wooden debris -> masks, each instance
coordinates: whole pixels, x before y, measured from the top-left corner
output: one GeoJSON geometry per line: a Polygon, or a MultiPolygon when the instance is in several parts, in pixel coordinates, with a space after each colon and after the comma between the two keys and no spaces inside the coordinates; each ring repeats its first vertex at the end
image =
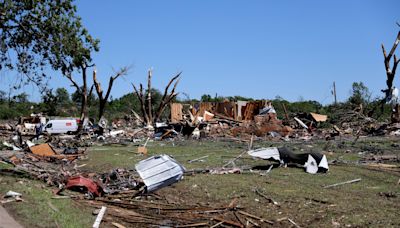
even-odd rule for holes
{"type": "Polygon", "coordinates": [[[210,224],[206,223],[202,222],[204,223],[196,223],[192,224],[182,225],[175,226],[175,227],[180,228],[195,227],[210,226],[208,225],[210,224]]]}
{"type": "Polygon", "coordinates": [[[101,222],[107,208],[108,207],[103,206],[102,207],[92,227],[95,228],[99,228],[101,222]]]}
{"type": "Polygon", "coordinates": [[[9,198],[11,199],[1,200],[0,199],[0,204],[4,204],[12,202],[15,202],[17,200],[14,198],[9,198]]]}
{"type": "Polygon", "coordinates": [[[119,228],[126,228],[126,227],[118,223],[114,222],[111,223],[111,224],[116,227],[119,228]]]}
{"type": "Polygon", "coordinates": [[[239,198],[234,198],[230,203],[228,206],[228,208],[233,209],[237,207],[238,199],[239,198]]]}
{"type": "Polygon", "coordinates": [[[210,156],[208,155],[204,156],[191,160],[187,162],[190,163],[201,160],[210,156]]]}
{"type": "Polygon", "coordinates": [[[258,189],[254,189],[255,194],[256,193],[267,200],[271,203],[273,203],[275,205],[279,205],[276,201],[271,198],[266,196],[265,194],[261,193],[258,189]]]}
{"type": "Polygon", "coordinates": [[[42,156],[49,156],[56,155],[54,151],[49,145],[50,144],[43,144],[39,145],[30,147],[31,152],[34,154],[42,156]]]}
{"type": "Polygon", "coordinates": [[[377,170],[392,171],[396,172],[400,171],[400,165],[391,164],[377,163],[370,163],[365,165],[372,170],[377,170]]]}
{"type": "Polygon", "coordinates": [[[238,221],[243,225],[247,224],[246,223],[245,219],[244,221],[243,218],[242,219],[240,215],[237,211],[234,211],[233,213],[238,221]]]}
{"type": "Polygon", "coordinates": [[[322,188],[329,188],[342,185],[347,184],[358,182],[362,180],[363,179],[359,178],[357,179],[356,179],[348,181],[338,183],[330,185],[325,186],[322,188]]]}
{"type": "Polygon", "coordinates": [[[324,200],[320,200],[311,198],[305,197],[306,200],[309,200],[317,203],[326,204],[330,204],[330,202],[324,200]]]}
{"type": "Polygon", "coordinates": [[[222,225],[223,223],[236,227],[244,228],[245,227],[241,224],[233,221],[222,219],[224,218],[218,217],[214,217],[213,220],[221,222],[223,222],[222,225]]]}
{"type": "Polygon", "coordinates": [[[292,219],[288,218],[288,221],[293,224],[296,228],[300,228],[300,226],[295,223],[292,219]]]}
{"type": "Polygon", "coordinates": [[[140,154],[147,155],[147,145],[150,138],[148,137],[146,140],[144,145],[143,146],[139,146],[138,149],[138,153],[140,154]]]}
{"type": "Polygon", "coordinates": [[[170,104],[171,116],[171,121],[172,123],[176,123],[182,120],[183,120],[183,105],[180,103],[172,103],[170,104]]]}
{"type": "MultiPolygon", "coordinates": [[[[235,166],[234,162],[248,152],[246,151],[243,152],[239,155],[225,164],[223,167],[224,168],[229,165],[232,164],[235,166]]],[[[253,136],[252,134],[251,139],[249,143],[249,151],[252,148],[253,144],[253,136]]]]}
{"type": "Polygon", "coordinates": [[[47,203],[48,205],[53,211],[58,212],[59,212],[58,208],[56,208],[49,200],[47,203]]]}
{"type": "Polygon", "coordinates": [[[243,211],[238,211],[238,213],[239,213],[246,216],[256,219],[262,222],[269,223],[267,224],[273,225],[274,223],[273,221],[267,220],[264,219],[259,217],[243,211]]]}
{"type": "Polygon", "coordinates": [[[223,222],[218,222],[218,223],[210,227],[211,228],[215,228],[223,224],[225,222],[221,221],[223,222]]]}
{"type": "MultiPolygon", "coordinates": [[[[246,221],[250,223],[256,227],[260,227],[261,226],[257,223],[248,218],[246,218],[246,221]]],[[[247,226],[246,225],[246,227],[247,227],[247,226]]]]}
{"type": "Polygon", "coordinates": [[[310,114],[315,121],[320,122],[326,122],[328,117],[327,115],[323,115],[311,112],[310,113],[310,114]]]}

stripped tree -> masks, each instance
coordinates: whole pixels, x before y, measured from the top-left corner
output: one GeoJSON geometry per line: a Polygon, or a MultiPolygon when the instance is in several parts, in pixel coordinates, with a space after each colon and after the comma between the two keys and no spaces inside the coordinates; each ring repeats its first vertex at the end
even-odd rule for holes
{"type": "Polygon", "coordinates": [[[82,130],[84,122],[88,117],[88,99],[91,95],[93,90],[93,86],[88,90],[87,74],[87,70],[88,68],[93,66],[93,64],[89,66],[83,63],[80,67],[81,71],[82,81],[82,85],[79,85],[75,79],[73,77],[71,72],[66,73],[65,76],[69,79],[72,84],[73,87],[75,87],[76,91],[81,97],[80,122],[78,130],[78,131],[82,130]]]}
{"type": "Polygon", "coordinates": [[[97,73],[96,69],[94,69],[93,74],[93,82],[98,96],[99,102],[99,112],[98,116],[99,120],[103,117],[108,100],[113,86],[115,80],[119,78],[121,76],[127,75],[130,68],[125,66],[120,69],[120,70],[116,72],[114,76],[110,76],[109,81],[108,87],[106,93],[104,94],[100,83],[97,78],[97,73]]]}
{"type": "MultiPolygon", "coordinates": [[[[384,59],[384,63],[386,71],[387,78],[386,82],[387,86],[387,89],[381,91],[385,93],[385,100],[387,100],[392,94],[394,88],[393,87],[393,83],[397,67],[400,61],[395,54],[394,54],[397,47],[400,42],[400,31],[399,31],[395,41],[388,55],[383,44],[381,45],[383,53],[384,59]],[[390,62],[393,56],[393,65],[391,68],[390,63],[390,62]]],[[[392,122],[400,122],[400,106],[396,103],[392,110],[392,122]]],[[[400,27],[399,23],[396,24],[400,27]]]]}
{"type": "Polygon", "coordinates": [[[141,105],[141,110],[143,117],[143,119],[147,126],[152,126],[155,122],[159,120],[165,109],[170,103],[178,94],[175,91],[180,79],[181,72],[172,78],[170,80],[165,89],[159,105],[154,113],[152,102],[152,89],[151,85],[152,75],[152,70],[148,70],[148,76],[147,89],[145,92],[142,84],[139,85],[139,90],[133,83],[132,85],[141,105]],[[172,89],[170,90],[171,85],[173,85],[172,89]]]}

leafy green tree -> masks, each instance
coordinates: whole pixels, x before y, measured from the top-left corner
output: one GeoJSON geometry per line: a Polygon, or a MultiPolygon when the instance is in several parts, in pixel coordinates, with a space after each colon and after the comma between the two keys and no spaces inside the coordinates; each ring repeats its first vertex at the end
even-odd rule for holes
{"type": "Polygon", "coordinates": [[[11,70],[15,70],[27,77],[28,81],[40,83],[48,76],[44,70],[45,66],[50,66],[56,70],[61,70],[64,72],[71,72],[75,66],[79,65],[86,60],[90,60],[90,52],[96,49],[99,41],[92,38],[82,26],[81,20],[76,14],[76,7],[71,0],[61,0],[57,1],[49,0],[24,0],[20,1],[6,0],[2,0],[0,4],[1,11],[0,16],[0,37],[1,41],[0,54],[0,70],[7,68],[11,70]]]}
{"type": "MultiPolygon", "coordinates": [[[[72,102],[79,106],[83,105],[82,104],[82,96],[79,90],[77,90],[71,94],[71,98],[72,102]]],[[[87,96],[87,104],[89,107],[93,105],[97,102],[97,99],[95,95],[94,95],[92,90],[90,90],[87,96]]]]}
{"type": "Polygon", "coordinates": [[[44,112],[49,115],[52,116],[71,116],[75,114],[71,100],[68,91],[64,88],[58,88],[54,94],[52,89],[50,89],[45,91],[45,92],[42,96],[42,102],[38,104],[38,112],[44,112]]]}
{"type": "Polygon", "coordinates": [[[71,101],[70,96],[68,92],[65,88],[59,88],[55,90],[57,91],[56,92],[55,96],[56,96],[58,100],[58,104],[61,105],[65,105],[70,103],[71,101]]]}
{"type": "Polygon", "coordinates": [[[255,99],[250,98],[237,95],[235,96],[230,96],[225,98],[228,99],[230,101],[252,101],[255,99]]]}
{"type": "Polygon", "coordinates": [[[20,103],[27,103],[28,101],[28,99],[29,95],[24,92],[23,93],[13,96],[12,100],[15,102],[20,103]]]}
{"type": "Polygon", "coordinates": [[[212,99],[211,95],[207,94],[205,94],[201,96],[201,101],[204,102],[211,102],[212,100],[212,99]]]}
{"type": "Polygon", "coordinates": [[[363,83],[364,82],[354,82],[352,85],[352,93],[348,100],[349,103],[353,105],[359,106],[360,105],[367,105],[370,101],[371,96],[371,92],[369,90],[363,83]]]}
{"type": "Polygon", "coordinates": [[[6,102],[7,100],[7,96],[6,92],[0,90],[0,104],[2,104],[6,102]]]}
{"type": "Polygon", "coordinates": [[[135,111],[136,113],[140,113],[141,109],[140,108],[140,103],[138,97],[133,93],[128,93],[117,99],[110,101],[108,109],[109,109],[109,113],[108,111],[106,117],[119,118],[123,117],[124,115],[132,113],[131,112],[131,110],[135,111]]]}
{"type": "Polygon", "coordinates": [[[57,96],[54,95],[51,89],[50,90],[46,90],[45,94],[42,97],[42,102],[41,107],[43,112],[44,111],[47,115],[52,116],[57,116],[58,114],[58,107],[57,109],[58,104],[58,100],[57,96]]]}
{"type": "Polygon", "coordinates": [[[18,72],[26,76],[27,81],[34,82],[39,85],[44,85],[43,80],[50,78],[44,70],[48,65],[54,70],[60,70],[63,76],[67,77],[82,97],[81,108],[81,120],[87,116],[88,91],[87,78],[87,68],[92,66],[91,52],[99,50],[99,40],[93,38],[82,25],[81,18],[76,14],[77,10],[72,0],[23,0],[19,1],[7,0],[0,1],[0,37],[1,41],[0,48],[0,70],[7,68],[18,72]],[[72,75],[75,71],[81,73],[82,85],[79,85],[72,75]]]}

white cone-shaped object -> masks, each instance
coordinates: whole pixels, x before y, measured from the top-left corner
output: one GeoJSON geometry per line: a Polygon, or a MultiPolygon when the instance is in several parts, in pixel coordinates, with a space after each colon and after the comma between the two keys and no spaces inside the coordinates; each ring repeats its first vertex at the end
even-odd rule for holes
{"type": "Polygon", "coordinates": [[[325,155],[324,154],[319,164],[318,163],[318,167],[320,167],[326,169],[327,172],[329,169],[329,167],[327,159],[325,155]]]}
{"type": "Polygon", "coordinates": [[[315,159],[310,155],[308,155],[308,159],[304,166],[306,170],[307,173],[316,174],[318,171],[318,165],[315,159]]]}

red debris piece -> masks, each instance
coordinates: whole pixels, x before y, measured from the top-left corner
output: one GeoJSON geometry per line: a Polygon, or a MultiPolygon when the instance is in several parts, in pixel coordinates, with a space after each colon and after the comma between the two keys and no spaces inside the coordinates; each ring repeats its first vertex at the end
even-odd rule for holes
{"type": "Polygon", "coordinates": [[[102,187],[92,180],[81,176],[76,176],[68,179],[66,187],[68,189],[82,191],[86,191],[86,190],[91,193],[96,197],[100,195],[102,191],[102,187]]]}

